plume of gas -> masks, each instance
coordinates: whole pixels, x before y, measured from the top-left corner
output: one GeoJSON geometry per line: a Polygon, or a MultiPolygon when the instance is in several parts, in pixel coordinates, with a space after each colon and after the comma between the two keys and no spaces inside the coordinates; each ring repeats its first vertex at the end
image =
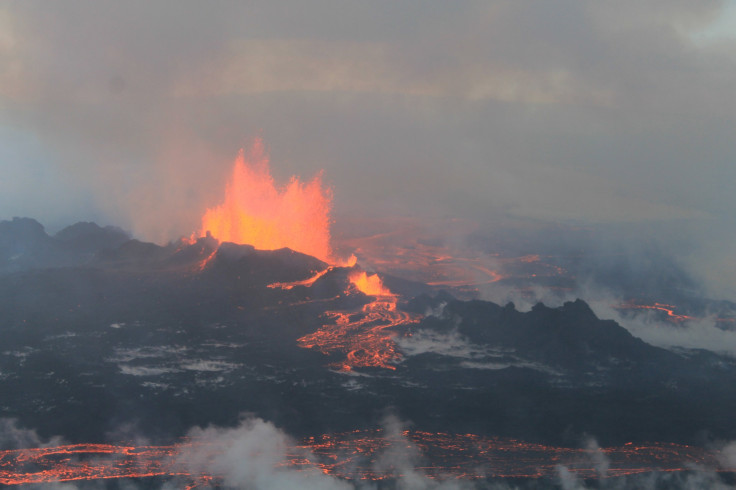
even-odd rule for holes
{"type": "MultiPolygon", "coordinates": [[[[16,418],[0,418],[0,450],[8,450],[30,448],[35,448],[54,447],[64,444],[63,438],[56,436],[47,439],[42,438],[35,429],[28,429],[21,426],[16,418]]],[[[56,482],[58,483],[51,483],[34,485],[34,484],[23,486],[29,490],[78,490],[80,486],[68,483],[56,482]]]]}
{"type": "Polygon", "coordinates": [[[34,448],[51,447],[61,445],[63,442],[62,438],[56,436],[46,440],[40,437],[36,431],[32,429],[27,429],[20,426],[18,420],[13,418],[0,418],[0,450],[7,450],[27,448],[34,448]]]}
{"type": "Polygon", "coordinates": [[[652,345],[665,348],[703,349],[718,353],[736,357],[736,331],[723,328],[719,328],[716,316],[712,314],[676,325],[661,320],[660,316],[649,312],[640,313],[632,316],[626,315],[615,306],[622,304],[624,300],[608,295],[604,295],[588,302],[599,318],[612,319],[628,330],[633,335],[652,345]]]}
{"type": "Polygon", "coordinates": [[[652,345],[665,348],[703,349],[736,357],[736,330],[720,327],[715,312],[677,324],[662,320],[661,312],[641,310],[632,315],[618,307],[628,301],[621,293],[588,280],[580,280],[575,290],[563,291],[554,290],[541,286],[534,286],[522,291],[509,287],[501,286],[481,291],[481,298],[501,304],[512,302],[519,311],[529,311],[533,305],[540,302],[551,307],[558,307],[568,301],[573,301],[579,298],[584,299],[599,318],[613,320],[626,329],[633,335],[652,345]]]}
{"type": "MultiPolygon", "coordinates": [[[[295,457],[305,460],[316,461],[316,457],[305,450],[295,454],[296,442],[272,424],[256,417],[246,415],[236,428],[208,427],[189,430],[188,437],[193,444],[181,452],[176,461],[187,473],[218,475],[226,488],[250,488],[267,490],[284,488],[366,490],[373,488],[372,484],[363,482],[352,483],[324,474],[315,468],[310,470],[302,466],[298,469],[288,465],[289,461],[295,457]]],[[[451,480],[438,481],[430,478],[417,468],[423,460],[419,449],[403,435],[404,424],[394,415],[388,415],[383,419],[384,436],[389,446],[375,459],[374,468],[377,473],[396,478],[394,488],[401,490],[429,489],[444,490],[460,490],[476,488],[476,483],[451,480]]]]}
{"type": "MultiPolygon", "coordinates": [[[[299,470],[288,466],[288,451],[297,445],[287,435],[272,424],[261,419],[252,416],[243,418],[236,428],[211,427],[190,429],[188,436],[193,444],[190,449],[185,449],[177,458],[177,463],[183,466],[187,472],[193,474],[216,475],[221,478],[225,487],[268,489],[301,488],[306,489],[346,490],[352,487],[345,482],[324,474],[317,470],[299,470]]],[[[305,452],[298,457],[312,458],[305,452]]]]}
{"type": "Polygon", "coordinates": [[[429,478],[426,474],[417,469],[421,465],[423,458],[420,451],[404,434],[405,423],[393,414],[387,414],[383,420],[384,436],[389,445],[375,460],[374,467],[377,473],[389,475],[400,475],[396,483],[396,489],[401,490],[420,490],[425,489],[448,490],[459,490],[476,488],[475,484],[470,482],[457,480],[438,480],[429,478]]]}

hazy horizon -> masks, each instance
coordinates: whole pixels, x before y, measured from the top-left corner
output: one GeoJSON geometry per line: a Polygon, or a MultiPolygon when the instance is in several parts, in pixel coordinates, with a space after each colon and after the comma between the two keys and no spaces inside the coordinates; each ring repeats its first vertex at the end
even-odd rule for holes
{"type": "Polygon", "coordinates": [[[296,2],[99,2],[71,1],[58,4],[27,0],[4,2],[0,9],[0,155],[4,178],[0,180],[0,220],[22,215],[36,218],[51,230],[85,219],[120,226],[140,238],[160,243],[195,231],[205,208],[217,204],[238,149],[249,146],[257,136],[265,140],[276,182],[286,183],[292,174],[308,180],[319,172],[334,192],[333,217],[411,216],[466,219],[484,223],[495,217],[567,224],[646,227],[649,222],[690,243],[689,259],[725,298],[736,291],[732,241],[736,235],[734,179],[736,108],[731,81],[736,78],[736,9],[731,1],[594,4],[577,1],[547,3],[489,2],[312,2],[308,5],[296,2]]]}

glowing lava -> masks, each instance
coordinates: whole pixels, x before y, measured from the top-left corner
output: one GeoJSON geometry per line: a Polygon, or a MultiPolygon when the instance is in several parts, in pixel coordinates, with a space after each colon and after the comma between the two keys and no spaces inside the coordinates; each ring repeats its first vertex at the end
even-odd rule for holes
{"type": "Polygon", "coordinates": [[[204,236],[208,230],[217,240],[251,245],[258,249],[273,250],[286,247],[318,258],[327,262],[332,262],[329,227],[330,223],[331,192],[322,186],[321,173],[305,184],[293,176],[286,186],[277,189],[269,169],[269,162],[261,139],[256,139],[248,155],[242,149],[235,161],[231,177],[226,186],[224,201],[218,206],[207,209],[202,219],[200,236],[204,236]]]}
{"type": "MultiPolygon", "coordinates": [[[[349,275],[351,287],[373,298],[369,303],[365,304],[360,312],[328,311],[325,315],[335,323],[323,325],[318,331],[298,339],[299,345],[304,348],[314,348],[325,354],[340,352],[346,353],[346,358],[343,362],[332,363],[332,367],[348,372],[357,367],[376,367],[395,370],[394,363],[402,358],[393,339],[396,334],[391,328],[409,324],[417,320],[411,314],[397,310],[398,297],[385,287],[377,274],[369,275],[364,272],[355,271],[349,275]]],[[[351,294],[350,288],[346,293],[351,294]]]]}
{"type": "Polygon", "coordinates": [[[315,282],[329,272],[335,268],[331,266],[323,270],[317,272],[312,276],[306,279],[302,280],[287,282],[279,282],[270,284],[266,287],[273,289],[278,288],[285,290],[289,290],[297,286],[311,287],[315,282]]]}
{"type": "Polygon", "coordinates": [[[349,277],[350,282],[361,292],[369,296],[385,296],[396,297],[391,291],[384,287],[381,279],[377,274],[369,275],[363,271],[361,272],[354,272],[349,277]]]}
{"type": "Polygon", "coordinates": [[[662,303],[656,303],[649,305],[631,302],[632,303],[625,303],[617,306],[618,309],[627,309],[650,310],[660,311],[665,313],[670,321],[677,323],[694,320],[694,317],[684,315],[680,315],[675,313],[676,306],[662,303]]]}
{"type": "MultiPolygon", "coordinates": [[[[269,162],[261,140],[256,139],[247,157],[242,149],[235,162],[231,178],[227,184],[223,203],[207,210],[202,219],[201,236],[210,236],[218,240],[251,245],[258,249],[273,250],[286,247],[318,258],[332,265],[308,278],[300,281],[270,284],[271,288],[291,289],[297,286],[309,287],[337,265],[352,267],[356,260],[353,255],[345,264],[334,259],[330,245],[329,216],[331,201],[331,193],[323,188],[320,174],[306,185],[293,176],[288,185],[280,189],[276,187],[269,170],[269,162]]],[[[383,330],[410,322],[410,315],[397,311],[397,297],[383,285],[379,276],[356,271],[348,277],[353,289],[375,298],[363,307],[361,313],[327,312],[327,316],[335,320],[334,324],[324,326],[316,332],[299,339],[299,345],[308,348],[316,348],[326,354],[338,351],[346,352],[347,360],[338,366],[345,371],[360,366],[369,366],[395,369],[392,363],[401,358],[390,333],[383,330]]],[[[214,252],[200,263],[200,269],[204,269],[213,256],[214,252]]]]}
{"type": "MultiPolygon", "coordinates": [[[[719,451],[671,443],[636,444],[628,443],[623,446],[585,449],[549,446],[512,439],[468,434],[436,433],[415,430],[392,433],[382,430],[358,430],[307,438],[286,448],[286,453],[281,461],[274,461],[274,468],[288,468],[308,472],[316,467],[326,474],[358,480],[382,480],[401,477],[401,471],[418,471],[430,478],[444,479],[513,478],[528,478],[555,477],[561,464],[582,478],[612,477],[638,474],[655,471],[677,472],[692,469],[694,464],[724,472],[735,469],[719,465],[719,451]],[[377,469],[376,462],[386,455],[391,448],[404,450],[416,447],[421,460],[407,468],[377,469]],[[596,453],[604,454],[609,464],[604,474],[600,474],[600,461],[596,453]]],[[[187,489],[216,487],[222,475],[193,473],[188,472],[188,459],[192,457],[198,460],[220,456],[206,444],[188,441],[168,446],[143,446],[84,444],[0,451],[0,485],[9,486],[57,482],[149,477],[178,478],[188,482],[187,489]]]]}
{"type": "Polygon", "coordinates": [[[555,477],[561,464],[581,478],[596,478],[601,476],[595,464],[597,451],[604,454],[609,465],[603,477],[616,477],[658,471],[674,472],[687,470],[695,464],[727,471],[732,469],[719,467],[717,451],[711,452],[699,447],[668,443],[657,443],[637,445],[630,443],[621,446],[596,449],[584,449],[549,446],[514,439],[466,434],[437,433],[421,431],[404,431],[398,434],[389,434],[382,430],[365,430],[325,435],[305,440],[303,444],[317,457],[324,472],[344,477],[377,480],[396,477],[396,475],[377,471],[375,461],[391,446],[404,448],[415,446],[425,458],[425,465],[416,468],[431,478],[477,479],[486,477],[505,478],[532,478],[555,477]],[[338,461],[333,458],[336,453],[342,455],[338,461]]]}
{"type": "MultiPolygon", "coordinates": [[[[440,243],[435,235],[420,229],[419,225],[408,217],[397,222],[391,222],[391,232],[382,232],[350,238],[344,238],[338,241],[337,248],[352,249],[362,264],[369,264],[371,268],[380,272],[387,272],[403,278],[424,283],[431,286],[452,287],[473,286],[491,284],[505,278],[505,276],[489,267],[497,262],[497,257],[479,256],[474,251],[458,250],[440,243]]],[[[367,231],[377,226],[371,222],[365,223],[354,218],[358,225],[363,225],[367,231]]],[[[360,226],[353,233],[360,233],[360,226]]]]}
{"type": "Polygon", "coordinates": [[[172,458],[181,446],[121,446],[98,444],[78,444],[64,446],[0,451],[0,485],[37,484],[51,482],[127,478],[141,478],[159,476],[190,476],[172,467],[172,458]]]}

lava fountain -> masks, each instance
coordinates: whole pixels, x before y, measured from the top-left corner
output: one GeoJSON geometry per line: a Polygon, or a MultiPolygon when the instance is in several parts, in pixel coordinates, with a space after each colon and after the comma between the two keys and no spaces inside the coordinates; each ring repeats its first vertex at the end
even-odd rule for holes
{"type": "Polygon", "coordinates": [[[234,163],[232,173],[226,186],[224,201],[218,206],[207,209],[202,218],[202,224],[199,236],[205,236],[208,231],[217,240],[252,245],[257,249],[272,250],[286,247],[318,258],[329,263],[333,262],[330,241],[330,211],[332,198],[331,191],[322,185],[321,172],[306,184],[294,176],[284,187],[277,187],[270,172],[268,158],[261,138],[255,140],[247,155],[242,149],[234,163]]]}
{"type": "MultiPolygon", "coordinates": [[[[355,266],[355,257],[342,261],[334,259],[330,243],[329,218],[332,196],[330,190],[323,187],[320,173],[306,184],[294,176],[286,186],[278,189],[270,173],[268,157],[261,139],[256,139],[247,155],[242,149],[234,164],[232,174],[226,186],[224,201],[216,207],[207,209],[203,216],[200,236],[210,235],[218,240],[251,245],[258,249],[273,250],[286,247],[318,258],[331,265],[308,278],[300,281],[270,284],[271,288],[291,289],[296,286],[309,286],[337,266],[355,266]]],[[[316,348],[325,353],[340,351],[347,353],[347,360],[338,367],[344,371],[355,367],[370,366],[394,369],[393,363],[400,359],[390,328],[411,322],[412,316],[397,310],[397,296],[384,287],[379,276],[358,272],[350,275],[349,279],[353,290],[374,298],[362,308],[357,320],[350,312],[327,312],[327,316],[335,320],[335,325],[324,325],[319,331],[298,339],[300,347],[316,348]]],[[[199,267],[203,269],[216,252],[213,252],[199,267]]]]}

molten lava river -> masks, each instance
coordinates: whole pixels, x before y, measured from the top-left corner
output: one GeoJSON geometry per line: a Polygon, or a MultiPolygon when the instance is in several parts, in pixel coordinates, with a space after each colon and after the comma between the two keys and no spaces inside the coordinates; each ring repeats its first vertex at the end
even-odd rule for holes
{"type": "MultiPolygon", "coordinates": [[[[610,461],[605,478],[659,471],[685,471],[696,464],[713,468],[718,467],[718,453],[695,447],[673,444],[627,445],[616,447],[581,449],[547,446],[510,439],[464,434],[435,433],[412,431],[390,434],[382,430],[364,430],[307,438],[293,444],[280,461],[274,462],[274,470],[313,471],[353,480],[379,480],[401,478],[401,472],[416,471],[432,479],[527,478],[554,477],[560,464],[584,479],[599,477],[595,454],[601,453],[610,461]],[[377,471],[375,461],[392,448],[415,448],[421,461],[408,468],[377,471]]],[[[0,485],[38,484],[52,482],[160,477],[165,479],[178,478],[187,482],[186,488],[206,488],[218,483],[219,474],[192,473],[188,458],[217,458],[219,454],[203,444],[186,441],[171,446],[145,446],[86,444],[0,451],[0,485]]],[[[723,467],[721,471],[734,471],[723,467]]]]}
{"type": "Polygon", "coordinates": [[[375,298],[364,306],[359,313],[349,312],[329,311],[326,316],[335,322],[326,324],[316,332],[300,338],[298,342],[301,347],[317,349],[325,354],[340,352],[346,353],[346,360],[331,366],[347,372],[356,367],[375,367],[395,370],[393,363],[402,358],[392,338],[395,334],[391,329],[417,320],[419,318],[397,309],[397,296],[383,286],[381,279],[376,274],[370,275],[363,271],[359,272],[355,271],[348,276],[352,287],[368,296],[375,298]]]}

